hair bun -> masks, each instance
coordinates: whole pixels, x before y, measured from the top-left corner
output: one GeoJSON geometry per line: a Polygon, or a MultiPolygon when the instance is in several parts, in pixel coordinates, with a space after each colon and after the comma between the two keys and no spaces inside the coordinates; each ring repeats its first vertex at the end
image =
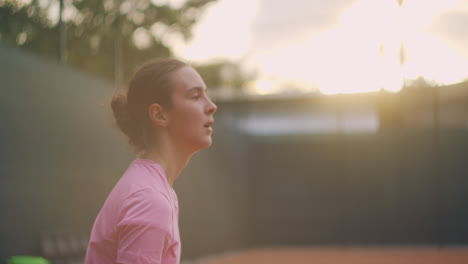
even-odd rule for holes
{"type": "Polygon", "coordinates": [[[127,96],[122,93],[114,95],[111,101],[111,106],[115,120],[117,125],[124,134],[132,141],[135,135],[135,126],[130,114],[128,107],[127,100],[127,96]]]}

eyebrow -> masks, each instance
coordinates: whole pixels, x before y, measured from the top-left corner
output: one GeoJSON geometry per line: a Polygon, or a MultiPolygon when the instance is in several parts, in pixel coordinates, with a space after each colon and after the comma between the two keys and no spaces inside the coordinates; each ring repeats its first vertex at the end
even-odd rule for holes
{"type": "Polygon", "coordinates": [[[200,86],[195,86],[191,88],[188,90],[188,93],[190,93],[195,90],[197,90],[199,92],[208,90],[206,89],[208,88],[204,88],[200,86]]]}

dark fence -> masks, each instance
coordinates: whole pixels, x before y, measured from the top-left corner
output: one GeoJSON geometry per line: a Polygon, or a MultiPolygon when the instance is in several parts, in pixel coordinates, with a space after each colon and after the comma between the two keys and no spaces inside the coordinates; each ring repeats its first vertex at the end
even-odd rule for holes
{"type": "Polygon", "coordinates": [[[2,128],[0,134],[0,214],[0,262],[11,255],[35,255],[44,254],[41,245],[42,239],[57,234],[77,234],[88,233],[95,216],[106,196],[125,168],[131,157],[123,144],[118,144],[120,137],[113,130],[107,103],[113,90],[108,84],[67,68],[45,62],[37,57],[22,53],[12,48],[1,46],[0,53],[0,120],[2,128]]]}
{"type": "Polygon", "coordinates": [[[448,245],[468,244],[468,208],[467,193],[468,187],[466,158],[468,154],[468,131],[446,131],[441,134],[442,140],[439,161],[436,157],[432,137],[433,132],[425,130],[365,135],[314,136],[297,138],[271,138],[253,141],[248,147],[251,157],[253,186],[255,186],[254,205],[251,211],[254,216],[252,235],[256,244],[310,245],[331,244],[345,245],[354,244],[427,244],[448,245]]]}
{"type": "Polygon", "coordinates": [[[241,101],[227,103],[237,114],[227,113],[228,117],[236,116],[233,121],[224,123],[244,135],[247,146],[251,193],[249,235],[252,244],[257,245],[421,245],[431,244],[443,246],[468,244],[468,145],[468,82],[458,85],[435,88],[410,88],[398,94],[342,95],[331,97],[317,96],[309,98],[281,99],[254,101],[241,101]],[[305,122],[314,126],[297,126],[305,122]]]}

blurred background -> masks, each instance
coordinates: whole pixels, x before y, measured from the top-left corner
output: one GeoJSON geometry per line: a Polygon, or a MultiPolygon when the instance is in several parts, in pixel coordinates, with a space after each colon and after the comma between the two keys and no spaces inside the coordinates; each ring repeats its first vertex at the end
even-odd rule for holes
{"type": "Polygon", "coordinates": [[[214,123],[213,147],[196,154],[175,185],[180,204],[180,224],[184,261],[227,252],[269,246],[295,247],[312,246],[466,246],[468,242],[468,9],[467,0],[332,0],[328,1],[308,0],[70,0],[0,0],[0,216],[0,262],[5,263],[9,257],[20,255],[43,256],[57,263],[81,263],[93,221],[108,194],[134,156],[124,137],[114,127],[109,105],[112,94],[125,85],[136,67],[151,58],[173,56],[191,63],[202,75],[218,108],[214,123]]]}

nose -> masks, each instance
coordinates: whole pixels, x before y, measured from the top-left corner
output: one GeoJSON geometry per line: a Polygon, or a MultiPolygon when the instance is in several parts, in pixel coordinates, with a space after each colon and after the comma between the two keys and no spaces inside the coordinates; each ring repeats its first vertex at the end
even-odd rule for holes
{"type": "Polygon", "coordinates": [[[212,100],[208,98],[208,102],[207,113],[209,114],[213,114],[217,111],[217,107],[216,104],[215,104],[211,101],[212,100]]]}

